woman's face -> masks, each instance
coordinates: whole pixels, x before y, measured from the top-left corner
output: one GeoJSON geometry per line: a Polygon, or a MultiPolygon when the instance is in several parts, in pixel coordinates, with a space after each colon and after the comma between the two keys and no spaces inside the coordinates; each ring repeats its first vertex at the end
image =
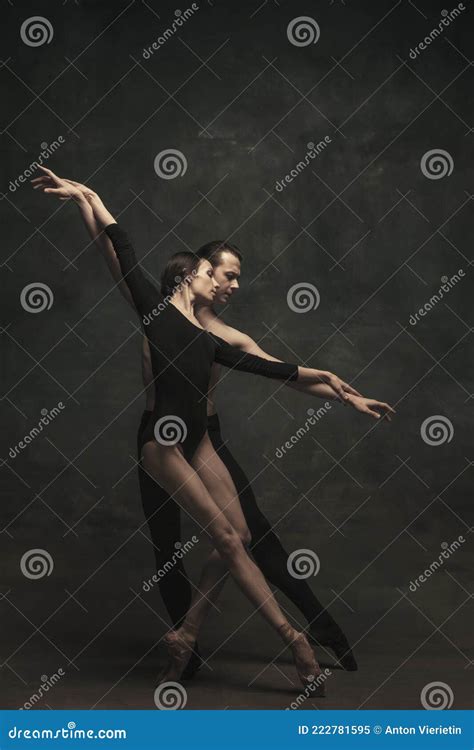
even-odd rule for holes
{"type": "Polygon", "coordinates": [[[219,285],[214,277],[213,268],[210,262],[204,259],[200,263],[195,272],[190,285],[190,289],[194,296],[196,304],[208,304],[212,303],[216,295],[219,285]]]}

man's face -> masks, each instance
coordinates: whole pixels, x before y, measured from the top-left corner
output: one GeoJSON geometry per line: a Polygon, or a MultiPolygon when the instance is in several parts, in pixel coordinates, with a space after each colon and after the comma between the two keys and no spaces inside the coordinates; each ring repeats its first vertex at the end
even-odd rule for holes
{"type": "Polygon", "coordinates": [[[223,304],[228,302],[232,296],[239,288],[239,281],[241,270],[241,265],[239,259],[229,251],[222,251],[219,265],[214,267],[214,277],[219,285],[213,302],[223,304]]]}

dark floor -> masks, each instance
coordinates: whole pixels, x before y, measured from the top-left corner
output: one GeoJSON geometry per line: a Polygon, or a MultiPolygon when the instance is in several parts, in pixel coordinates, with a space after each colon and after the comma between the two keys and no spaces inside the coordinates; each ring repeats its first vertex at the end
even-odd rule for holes
{"type": "MultiPolygon", "coordinates": [[[[12,607],[10,616],[17,622],[2,646],[9,649],[3,668],[2,708],[19,708],[38,690],[44,677],[51,677],[61,666],[65,673],[34,706],[46,709],[154,709],[155,678],[163,658],[162,646],[153,644],[167,632],[163,612],[132,596],[128,606],[115,606],[116,618],[105,617],[102,627],[94,618],[95,634],[90,634],[91,616],[82,624],[80,607],[68,603],[39,631],[12,607]],[[72,657],[77,668],[66,662],[72,657]]],[[[382,606],[380,614],[362,624],[362,618],[352,613],[345,619],[341,608],[339,616],[354,644],[360,670],[350,673],[332,668],[333,660],[319,651],[320,664],[331,669],[326,698],[316,698],[311,695],[300,704],[302,708],[353,709],[420,709],[420,693],[428,683],[442,682],[444,694],[453,694],[453,709],[471,708],[472,667],[467,654],[470,638],[460,635],[469,631],[469,602],[461,595],[458,609],[438,631],[439,623],[430,623],[397,594],[394,606],[382,606]]],[[[288,651],[283,652],[280,640],[259,617],[254,617],[238,591],[228,583],[221,604],[222,614],[213,613],[201,641],[201,650],[209,661],[192,681],[185,683],[187,709],[285,709],[302,693],[288,651]]]]}

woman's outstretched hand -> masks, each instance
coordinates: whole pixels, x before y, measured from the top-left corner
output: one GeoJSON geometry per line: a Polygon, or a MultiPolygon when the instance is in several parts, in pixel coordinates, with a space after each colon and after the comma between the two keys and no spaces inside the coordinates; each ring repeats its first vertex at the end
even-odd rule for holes
{"type": "Polygon", "coordinates": [[[362,395],[355,389],[332,372],[320,370],[317,370],[318,378],[321,382],[330,386],[343,403],[348,403],[348,395],[352,395],[361,397],[362,395]]]}
{"type": "Polygon", "coordinates": [[[83,184],[74,180],[66,179],[66,183],[67,182],[79,189],[82,193],[89,201],[93,198],[98,197],[96,192],[89,188],[83,184]]]}
{"type": "Polygon", "coordinates": [[[367,398],[360,396],[355,396],[350,394],[346,402],[352,406],[358,411],[371,415],[374,419],[385,418],[390,422],[391,418],[390,414],[396,414],[395,410],[388,404],[375,399],[367,398]]]}
{"type": "Polygon", "coordinates": [[[50,193],[57,196],[60,200],[83,199],[85,195],[78,185],[80,184],[57,176],[53,171],[41,166],[38,167],[43,170],[45,174],[31,180],[34,189],[42,189],[43,193],[50,193]]]}

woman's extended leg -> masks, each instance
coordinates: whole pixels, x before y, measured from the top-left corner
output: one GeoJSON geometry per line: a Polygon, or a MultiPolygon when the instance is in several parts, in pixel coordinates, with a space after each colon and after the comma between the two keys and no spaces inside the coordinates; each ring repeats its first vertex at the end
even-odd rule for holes
{"type": "MultiPolygon", "coordinates": [[[[279,633],[285,643],[291,646],[300,678],[305,685],[313,681],[320,670],[305,636],[294,630],[283,615],[260,570],[248,555],[237,530],[233,527],[208,491],[200,476],[193,469],[176,446],[159,446],[151,441],[144,446],[143,452],[146,469],[155,476],[180,505],[188,512],[211,538],[216,550],[241,589],[267,620],[279,633]]],[[[174,669],[167,672],[167,679],[178,678],[189,654],[188,650],[194,645],[196,633],[192,624],[189,628],[186,620],[181,629],[168,636],[168,644],[174,669]]],[[[208,473],[219,483],[227,471],[213,450],[207,436],[198,448],[202,473],[204,463],[208,468],[208,473]],[[217,468],[220,473],[220,479],[216,478],[217,468]]],[[[219,566],[216,554],[206,568],[203,579],[208,590],[214,590],[222,577],[224,565],[219,566]]],[[[201,614],[193,621],[199,624],[209,604],[201,593],[198,607],[192,607],[201,614]]],[[[236,497],[235,487],[233,493],[236,497]]]]}

